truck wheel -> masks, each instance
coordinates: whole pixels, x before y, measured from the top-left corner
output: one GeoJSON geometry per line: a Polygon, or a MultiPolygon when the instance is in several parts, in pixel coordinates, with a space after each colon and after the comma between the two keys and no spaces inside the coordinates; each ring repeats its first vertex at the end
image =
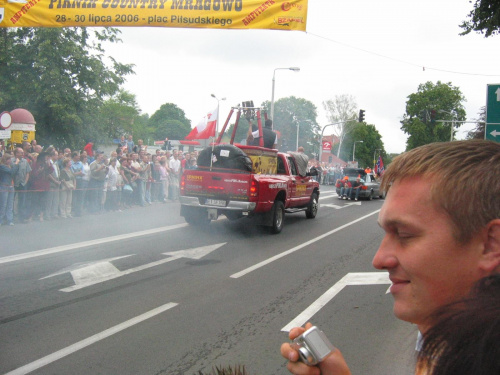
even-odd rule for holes
{"type": "Polygon", "coordinates": [[[284,216],[285,214],[283,201],[278,200],[274,202],[273,213],[273,219],[271,229],[272,234],[277,234],[281,232],[283,228],[284,222],[284,216]]]}
{"type": "Polygon", "coordinates": [[[318,195],[317,193],[313,193],[310,201],[306,211],[305,210],[306,216],[309,219],[315,218],[317,214],[319,206],[318,201],[318,195]]]}

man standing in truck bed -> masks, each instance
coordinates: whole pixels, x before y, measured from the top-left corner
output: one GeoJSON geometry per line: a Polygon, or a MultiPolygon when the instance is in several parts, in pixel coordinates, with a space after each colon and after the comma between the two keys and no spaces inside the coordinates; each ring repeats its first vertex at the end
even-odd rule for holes
{"type": "MultiPolygon", "coordinates": [[[[277,147],[277,137],[276,133],[272,129],[272,120],[268,118],[265,122],[265,126],[262,130],[263,132],[264,146],[265,148],[276,149],[277,147]]],[[[247,136],[247,145],[259,146],[260,139],[258,130],[253,131],[252,124],[252,120],[249,120],[249,128],[247,136]]]]}

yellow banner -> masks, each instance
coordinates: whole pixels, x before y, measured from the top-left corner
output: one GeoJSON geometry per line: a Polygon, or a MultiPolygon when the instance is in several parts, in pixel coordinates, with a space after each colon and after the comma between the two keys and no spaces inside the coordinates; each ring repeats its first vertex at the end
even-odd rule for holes
{"type": "Polygon", "coordinates": [[[308,0],[290,0],[286,1],[278,0],[0,0],[0,27],[59,27],[82,26],[137,26],[187,28],[246,29],[260,29],[293,30],[305,31],[306,27],[308,0]]]}

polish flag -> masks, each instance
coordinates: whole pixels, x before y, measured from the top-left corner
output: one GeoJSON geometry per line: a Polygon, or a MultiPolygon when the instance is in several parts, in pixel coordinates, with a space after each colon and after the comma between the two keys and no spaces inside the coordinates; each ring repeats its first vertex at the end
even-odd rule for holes
{"type": "Polygon", "coordinates": [[[211,112],[206,115],[198,124],[185,138],[186,140],[203,139],[207,139],[215,136],[215,133],[217,121],[217,108],[211,112]]]}

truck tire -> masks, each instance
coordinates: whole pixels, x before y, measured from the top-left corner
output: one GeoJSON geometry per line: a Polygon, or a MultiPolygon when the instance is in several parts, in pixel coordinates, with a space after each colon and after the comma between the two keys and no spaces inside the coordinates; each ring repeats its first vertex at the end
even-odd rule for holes
{"type": "Polygon", "coordinates": [[[305,212],[308,219],[312,219],[316,217],[318,210],[319,206],[318,199],[318,195],[316,192],[312,194],[311,199],[305,212]]]}
{"type": "Polygon", "coordinates": [[[189,209],[185,208],[184,215],[185,221],[189,224],[193,226],[205,226],[209,224],[211,220],[209,219],[207,214],[205,210],[199,210],[191,208],[189,209]]]}
{"type": "Polygon", "coordinates": [[[273,211],[273,216],[272,220],[271,233],[273,234],[277,234],[281,232],[283,228],[284,222],[285,211],[283,202],[279,200],[278,200],[274,202],[273,211]]]}

